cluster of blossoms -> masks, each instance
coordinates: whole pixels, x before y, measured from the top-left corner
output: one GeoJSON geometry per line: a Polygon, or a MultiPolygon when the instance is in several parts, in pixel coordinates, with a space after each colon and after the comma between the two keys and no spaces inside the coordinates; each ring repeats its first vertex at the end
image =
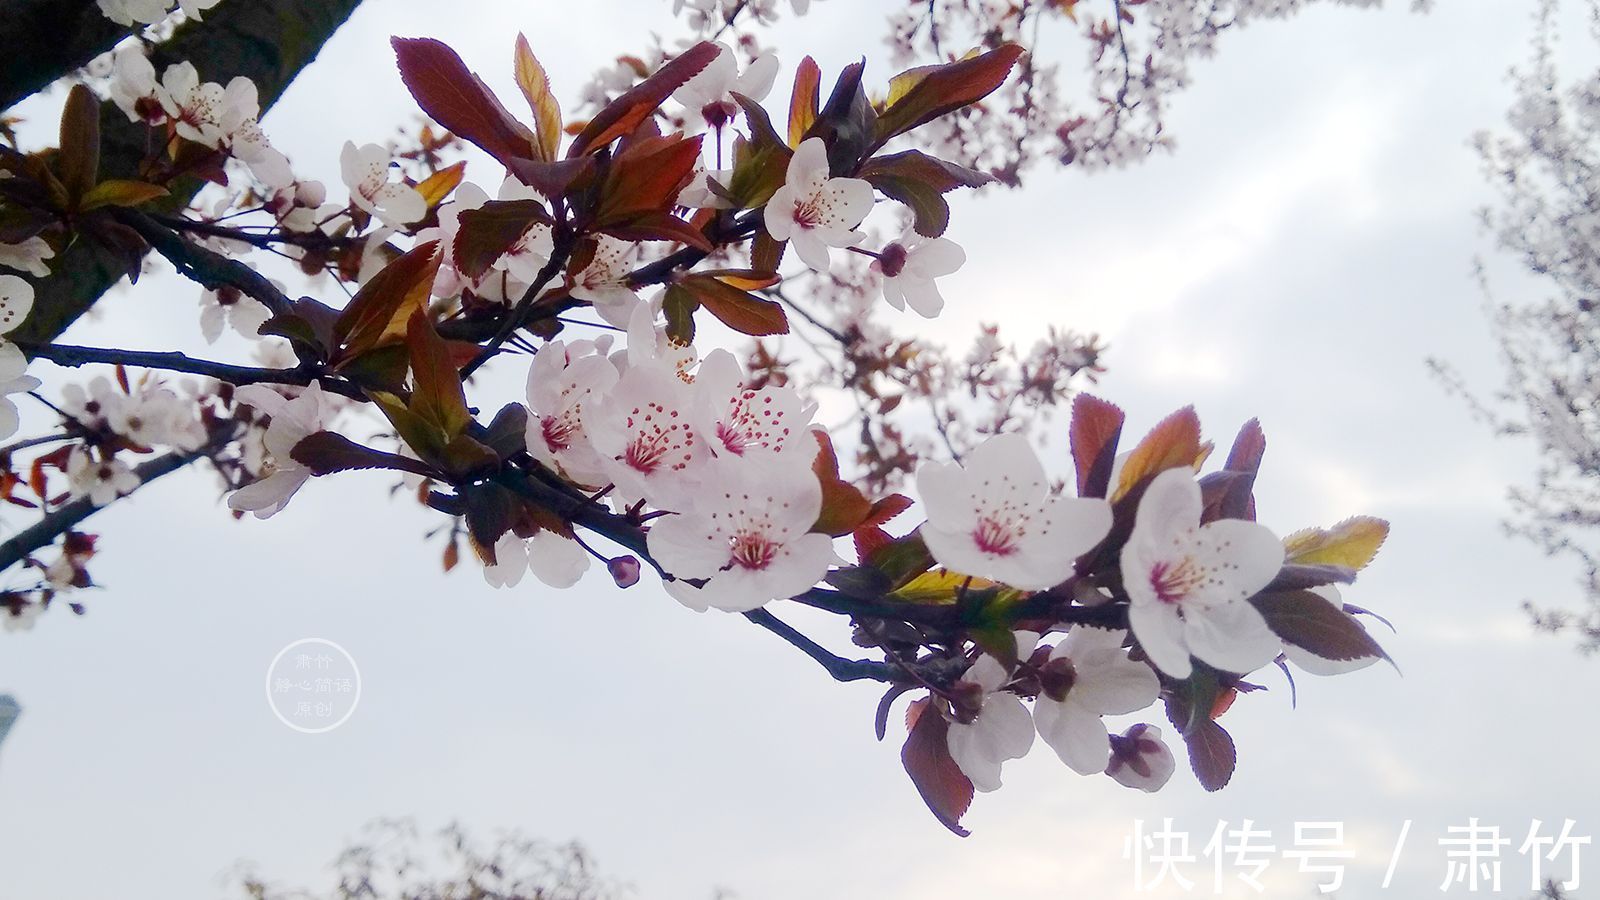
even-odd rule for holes
{"type": "MultiPolygon", "coordinates": [[[[203,286],[201,331],[214,340],[227,325],[257,340],[257,368],[151,353],[138,358],[223,382],[177,392],[157,379],[98,379],[64,397],[61,446],[35,459],[26,478],[6,460],[6,500],[62,513],[43,470],[56,467],[90,506],[113,500],[141,483],[121,455],[165,449],[175,463],[203,457],[220,473],[235,515],[277,516],[312,479],[361,468],[397,471],[424,505],[449,517],[447,569],[464,535],[490,585],[572,587],[599,557],[618,586],[634,586],[647,565],[686,607],[740,613],[805,651],[840,679],[871,678],[888,684],[878,726],[897,697],[916,690],[902,760],[932,812],[954,831],[974,792],[998,789],[1002,764],[1027,752],[1037,733],[1073,770],[1156,791],[1176,768],[1160,728],[1143,722],[1115,730],[1105,721],[1163,703],[1205,787],[1220,788],[1232,773],[1231,741],[1216,720],[1256,670],[1277,662],[1326,673],[1371,664],[1383,652],[1333,590],[1369,562],[1387,527],[1369,518],[1280,538],[1254,520],[1254,483],[1265,442],[1253,422],[1242,431],[1221,471],[1199,476],[1210,451],[1192,411],[1176,413],[1120,456],[1121,410],[1079,394],[1069,428],[1076,491],[1057,490],[1009,410],[1065,401],[1071,374],[1097,371],[1097,344],[1052,333],[1028,354],[1010,354],[992,330],[944,375],[862,326],[835,336],[862,373],[845,379],[861,397],[888,374],[922,368],[922,397],[955,383],[1003,404],[988,429],[947,463],[906,453],[852,481],[810,396],[753,355],[749,364],[704,336],[712,322],[751,339],[788,334],[791,311],[829,334],[791,292],[798,285],[864,275],[862,302],[934,317],[966,255],[947,237],[949,191],[991,183],[993,176],[901,145],[925,127],[984,100],[1006,83],[1023,52],[1014,44],[898,75],[883,103],[869,100],[861,62],[843,69],[826,101],[815,61],[798,65],[784,134],[758,102],[773,90],[778,61],[761,55],[741,70],[732,48],[705,41],[683,49],[570,129],[526,40],[517,42],[514,73],[535,122],[517,120],[457,55],[437,40],[394,39],[400,72],[425,113],[505,167],[494,197],[439,158],[435,139],[407,158],[430,171],[415,181],[395,171],[396,152],[347,142],[340,159],[350,201],[332,205],[322,185],[297,177],[261,133],[254,85],[205,83],[184,63],[157,75],[136,46],[118,52],[109,93],[130,118],[160,136],[141,170],[161,176],[167,163],[245,167],[254,182],[201,213],[159,217],[140,208],[176,181],[103,183],[85,162],[93,102],[77,87],[64,111],[63,148],[14,162],[0,192],[46,235],[124,243],[130,231],[203,286]],[[842,660],[778,620],[771,609],[792,602],[848,617],[857,643],[882,659],[842,660]],[[287,293],[247,263],[262,248],[297,257],[304,272],[356,288],[340,308],[287,293]],[[473,373],[518,352],[530,357],[525,396],[480,422],[473,373]],[[333,429],[363,409],[384,419],[371,447],[333,429]],[[902,529],[917,501],[887,489],[890,470],[914,471],[922,522],[902,529]],[[26,186],[50,178],[72,183],[54,207],[26,186]],[[868,219],[888,214],[902,222],[885,242],[868,219]],[[270,221],[246,226],[230,210],[270,221]]],[[[93,536],[65,532],[60,565],[32,561],[33,546],[0,543],[0,551],[46,572],[47,585],[84,586],[93,536]]],[[[28,353],[68,364],[123,361],[117,350],[32,343],[28,353]]],[[[15,328],[33,294],[17,290],[0,323],[15,328]]],[[[953,420],[940,413],[936,427],[950,445],[953,420]]]]}
{"type": "Polygon", "coordinates": [[[101,12],[110,20],[124,26],[143,25],[153,25],[164,21],[177,6],[187,18],[201,20],[201,13],[217,5],[222,0],[96,0],[101,12]]]}

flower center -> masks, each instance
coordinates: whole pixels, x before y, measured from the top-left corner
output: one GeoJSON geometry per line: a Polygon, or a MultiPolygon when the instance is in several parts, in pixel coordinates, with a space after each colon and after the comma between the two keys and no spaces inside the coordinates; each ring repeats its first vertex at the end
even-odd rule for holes
{"type": "MultiPolygon", "coordinates": [[[[634,437],[624,450],[620,461],[643,474],[652,474],[665,463],[669,453],[692,445],[694,441],[693,433],[688,427],[677,421],[680,413],[676,410],[669,410],[659,403],[650,403],[641,408],[634,408],[625,425],[634,432],[634,437]]],[[[675,469],[683,469],[687,462],[681,458],[670,466],[675,469]]]]}
{"type": "Polygon", "coordinates": [[[803,200],[796,200],[794,207],[794,218],[796,226],[807,229],[817,228],[823,221],[823,211],[814,196],[803,200]]]}
{"type": "Polygon", "coordinates": [[[732,563],[748,570],[758,570],[766,568],[776,557],[778,548],[765,534],[752,532],[740,532],[731,538],[731,557],[732,563]]]}
{"type": "Polygon", "coordinates": [[[1021,536],[1022,529],[992,516],[985,516],[979,520],[978,525],[971,534],[978,548],[984,552],[1001,556],[1006,556],[1016,551],[1016,545],[1021,536]]]}
{"type": "Polygon", "coordinates": [[[1157,562],[1152,568],[1150,574],[1150,584],[1158,600],[1164,603],[1178,604],[1184,600],[1205,581],[1207,576],[1205,570],[1190,557],[1185,556],[1176,565],[1166,561],[1157,562]]]}
{"type": "Polygon", "coordinates": [[[577,415],[564,414],[559,416],[552,416],[544,417],[541,421],[541,432],[549,448],[554,452],[559,452],[569,448],[578,429],[577,415]]]}

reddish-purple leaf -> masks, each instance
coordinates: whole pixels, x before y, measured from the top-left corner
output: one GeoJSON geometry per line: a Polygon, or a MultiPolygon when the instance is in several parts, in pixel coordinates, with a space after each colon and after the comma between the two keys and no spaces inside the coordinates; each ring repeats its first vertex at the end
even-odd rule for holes
{"type": "Polygon", "coordinates": [[[1020,45],[1008,43],[978,56],[939,66],[933,66],[897,77],[906,79],[911,85],[901,93],[891,89],[891,94],[899,94],[878,117],[876,146],[881,146],[890,139],[948,113],[977,102],[1001,86],[1024,51],[1020,45]]]}
{"type": "Polygon", "coordinates": [[[321,476],[337,472],[366,469],[391,469],[425,475],[434,474],[427,466],[417,460],[378,450],[358,444],[337,433],[324,431],[314,433],[299,441],[291,450],[291,458],[310,469],[313,475],[321,476]]]}
{"type": "Polygon", "coordinates": [[[1308,590],[1264,593],[1251,600],[1275,634],[1292,644],[1325,659],[1340,661],[1370,658],[1387,658],[1386,653],[1354,617],[1330,601],[1308,590]]]}
{"type": "Polygon", "coordinates": [[[534,200],[514,200],[510,201],[487,201],[482,207],[463,211],[459,218],[459,230],[452,249],[453,261],[462,274],[473,279],[479,278],[500,258],[505,255],[534,224],[551,225],[552,220],[541,202],[534,200]]]}
{"type": "Polygon", "coordinates": [[[661,67],[658,71],[615,99],[600,111],[579,133],[569,148],[568,156],[574,158],[602,147],[631,132],[642,122],[651,116],[671,94],[705,68],[720,53],[720,47],[713,42],[703,41],[683,52],[661,67]]]}
{"type": "Polygon", "coordinates": [[[1080,497],[1106,497],[1124,418],[1122,410],[1113,404],[1088,394],[1079,394],[1074,400],[1070,431],[1070,444],[1077,475],[1077,492],[1080,497]]]}
{"type": "Polygon", "coordinates": [[[681,278],[679,285],[690,292],[705,309],[733,330],[752,336],[761,336],[788,333],[788,323],[782,307],[773,301],[760,298],[714,277],[697,274],[681,278]]]}
{"type": "Polygon", "coordinates": [[[481,79],[471,71],[453,49],[436,39],[395,37],[391,39],[403,81],[424,112],[452,133],[477,145],[503,164],[509,166],[512,159],[535,155],[538,137],[511,114],[481,79]]]}
{"type": "Polygon", "coordinates": [[[922,698],[912,702],[907,714],[909,732],[901,753],[903,765],[922,798],[939,822],[958,836],[965,837],[971,833],[960,825],[960,820],[969,807],[974,795],[974,787],[950,755],[947,741],[948,725],[941,714],[930,708],[930,699],[922,698]]]}
{"type": "Polygon", "coordinates": [[[907,205],[915,213],[915,228],[918,233],[931,238],[942,234],[948,225],[949,207],[942,195],[959,187],[980,187],[994,181],[993,176],[942,160],[916,150],[873,158],[863,165],[857,175],[886,195],[907,205]]]}
{"type": "Polygon", "coordinates": [[[1234,743],[1228,732],[1212,719],[1203,719],[1195,728],[1183,735],[1192,769],[1201,785],[1209,792],[1219,791],[1230,782],[1237,763],[1237,755],[1234,743]]]}

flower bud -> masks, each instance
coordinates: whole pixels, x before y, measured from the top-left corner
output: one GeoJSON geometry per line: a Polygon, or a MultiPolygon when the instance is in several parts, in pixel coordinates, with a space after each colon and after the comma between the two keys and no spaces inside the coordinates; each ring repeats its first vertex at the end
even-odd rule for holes
{"type": "Polygon", "coordinates": [[[1154,726],[1143,724],[1132,725],[1123,735],[1111,735],[1112,754],[1105,773],[1125,786],[1151,792],[1159,791],[1172,776],[1176,767],[1174,756],[1161,739],[1161,730],[1154,726]]]}
{"type": "Polygon", "coordinates": [[[896,242],[891,242],[883,248],[878,257],[878,266],[883,276],[891,278],[898,277],[902,272],[908,260],[909,254],[906,247],[896,242]]]}
{"type": "Polygon", "coordinates": [[[641,574],[641,566],[638,560],[629,554],[608,560],[607,568],[616,585],[620,588],[629,588],[638,582],[641,574]]]}

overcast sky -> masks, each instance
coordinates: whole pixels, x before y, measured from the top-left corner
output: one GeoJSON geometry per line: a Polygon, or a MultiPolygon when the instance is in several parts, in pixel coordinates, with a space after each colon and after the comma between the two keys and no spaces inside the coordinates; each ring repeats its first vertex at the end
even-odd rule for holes
{"type": "MultiPolygon", "coordinates": [[[[1027,190],[958,200],[951,235],[969,251],[934,333],[959,339],[985,320],[1022,340],[1049,323],[1102,333],[1112,348],[1099,393],[1129,409],[1134,433],[1190,402],[1219,443],[1257,415],[1271,443],[1258,491],[1262,520],[1282,533],[1363,513],[1392,519],[1395,534],[1348,599],[1391,617],[1401,633],[1385,640],[1404,675],[1384,666],[1334,680],[1302,679],[1296,711],[1280,681],[1227,714],[1242,759],[1232,787],[1209,796],[1184,771],[1153,797],[1069,772],[1043,747],[1006,769],[1004,790],[975,801],[964,842],[935,824],[899,767],[898,743],[873,740],[874,686],[834,684],[808,660],[738,617],[685,611],[651,582],[622,593],[599,572],[574,591],[491,591],[470,566],[445,576],[420,538],[438,516],[384,495],[381,474],[318,480],[273,520],[232,522],[208,473],[172,476],[93,520],[105,539],[88,617],[50,613],[29,633],[0,635],[0,683],[25,709],[0,753],[0,900],[213,898],[221,872],[243,857],[285,882],[325,885],[328,860],[374,816],[411,815],[430,828],[457,819],[480,833],[507,826],[552,839],[579,838],[643,898],[706,898],[720,885],[748,898],[1181,897],[1181,890],[1135,894],[1122,846],[1135,821],[1170,818],[1202,848],[1219,821],[1253,820],[1286,849],[1296,821],[1345,821],[1356,858],[1340,896],[1354,900],[1436,894],[1447,870],[1439,839],[1472,816],[1505,829],[1504,897],[1526,896],[1528,861],[1516,853],[1534,819],[1600,830],[1600,786],[1591,773],[1600,715],[1587,692],[1598,672],[1561,642],[1532,634],[1518,608],[1523,599],[1569,600],[1571,571],[1501,534],[1505,488],[1532,473],[1528,448],[1492,440],[1427,373],[1427,356],[1449,359],[1480,389],[1497,383],[1495,355],[1470,274],[1473,255],[1489,250],[1472,214],[1488,198],[1466,138],[1498,121],[1510,98],[1503,70],[1523,58],[1528,23],[1504,1],[1457,0],[1428,15],[1321,8],[1229,36],[1172,108],[1178,152],[1120,172],[1036,172],[1027,190]],[[333,640],[352,652],[364,681],[360,708],[341,729],[314,736],[285,729],[262,700],[265,669],[283,646],[304,636],[333,640]],[[1405,821],[1414,821],[1392,890],[1378,889],[1405,821]]],[[[596,66],[670,25],[666,0],[457,4],[368,0],[265,122],[275,144],[335,186],[342,141],[381,141],[414,109],[391,66],[389,34],[443,37],[510,97],[510,41],[523,29],[567,99],[596,66]]],[[[174,332],[200,350],[193,286],[155,277],[68,335],[72,340],[165,348],[174,332]]],[[[809,51],[830,71],[854,56],[882,60],[880,5],[835,0],[780,36],[786,65],[809,51]]],[[[1280,859],[1268,874],[1273,898],[1315,896],[1311,880],[1280,859]]],[[[840,647],[838,622],[776,605],[775,610],[840,647]]],[[[1538,295],[1503,263],[1490,269],[1503,297],[1538,295]]],[[[492,382],[511,399],[521,376],[505,365],[492,382]]],[[[1204,862],[1188,869],[1199,896],[1212,890],[1204,862]]]]}

